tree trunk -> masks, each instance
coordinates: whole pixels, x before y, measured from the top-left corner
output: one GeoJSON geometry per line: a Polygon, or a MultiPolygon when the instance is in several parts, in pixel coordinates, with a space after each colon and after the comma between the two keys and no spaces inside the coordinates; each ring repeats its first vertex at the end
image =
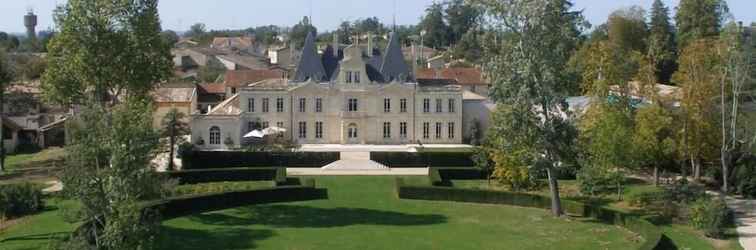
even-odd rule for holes
{"type": "Polygon", "coordinates": [[[729,169],[729,163],[728,159],[729,157],[729,153],[723,150],[721,158],[722,170],[722,179],[723,177],[722,189],[721,191],[726,194],[728,193],[729,189],[728,183],[729,169]]]}
{"type": "Polygon", "coordinates": [[[564,214],[562,209],[560,197],[559,192],[558,182],[555,176],[554,176],[552,167],[546,168],[548,177],[550,192],[551,190],[551,196],[552,204],[551,209],[553,215],[558,217],[564,214]]]}
{"type": "Polygon", "coordinates": [[[170,150],[169,157],[168,162],[169,160],[168,167],[167,171],[173,171],[174,169],[174,149],[176,141],[175,128],[173,125],[170,129],[171,130],[170,139],[170,150]]]}
{"type": "MultiPolygon", "coordinates": [[[[683,161],[681,168],[681,171],[682,179],[687,181],[687,166],[686,161],[687,161],[690,154],[689,146],[688,141],[688,121],[686,117],[683,127],[683,143],[685,148],[684,152],[683,161]]],[[[692,161],[690,164],[693,165],[692,161]]]]}
{"type": "Polygon", "coordinates": [[[658,166],[655,165],[653,170],[654,186],[658,187],[660,183],[659,169],[658,166]]]}
{"type": "Polygon", "coordinates": [[[694,179],[696,182],[700,181],[701,177],[701,166],[700,159],[697,158],[693,160],[694,172],[694,179]]]}

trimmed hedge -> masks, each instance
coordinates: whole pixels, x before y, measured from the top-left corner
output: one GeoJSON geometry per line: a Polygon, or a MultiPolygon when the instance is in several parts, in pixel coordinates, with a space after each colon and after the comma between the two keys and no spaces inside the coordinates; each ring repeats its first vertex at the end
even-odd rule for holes
{"type": "Polygon", "coordinates": [[[421,168],[428,167],[474,167],[475,165],[471,158],[474,153],[472,152],[370,152],[370,159],[372,160],[393,168],[421,168]]]}
{"type": "MultiPolygon", "coordinates": [[[[397,193],[400,199],[407,199],[463,202],[507,205],[547,209],[551,209],[551,201],[549,197],[529,194],[497,191],[440,187],[431,187],[409,186],[404,185],[402,179],[397,179],[397,193]]],[[[661,233],[657,227],[649,222],[640,217],[619,211],[606,208],[588,206],[588,205],[574,201],[562,200],[563,209],[568,213],[582,216],[595,218],[604,222],[623,226],[634,232],[643,236],[646,242],[638,249],[645,250],[650,250],[655,249],[661,238],[661,233]]]]}
{"type": "MultiPolygon", "coordinates": [[[[251,205],[281,202],[308,201],[309,200],[328,199],[327,189],[319,189],[314,187],[314,182],[310,180],[306,183],[313,186],[292,186],[221,193],[201,195],[196,195],[176,197],[161,201],[147,202],[142,205],[141,213],[143,218],[155,218],[155,212],[159,212],[161,221],[190,215],[251,205]]],[[[89,221],[76,228],[72,236],[86,238],[92,245],[94,242],[94,224],[89,221]]]]}
{"type": "Polygon", "coordinates": [[[476,168],[438,168],[438,171],[441,178],[446,181],[451,180],[484,180],[488,178],[487,173],[476,168]]]}
{"type": "Polygon", "coordinates": [[[273,180],[277,182],[286,182],[286,170],[282,168],[230,168],[228,169],[203,169],[176,171],[163,172],[159,174],[171,179],[177,179],[180,185],[194,184],[216,182],[227,182],[250,181],[264,181],[273,180]]]}
{"type": "Polygon", "coordinates": [[[340,159],[340,153],[338,152],[253,152],[231,151],[191,151],[182,155],[183,168],[187,170],[194,169],[234,168],[253,167],[280,167],[319,168],[327,165],[340,159]]]}

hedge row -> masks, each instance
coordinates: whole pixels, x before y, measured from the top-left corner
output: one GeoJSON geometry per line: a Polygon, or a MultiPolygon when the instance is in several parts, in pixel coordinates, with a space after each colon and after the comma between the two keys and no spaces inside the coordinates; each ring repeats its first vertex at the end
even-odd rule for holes
{"type": "Polygon", "coordinates": [[[37,212],[44,208],[43,195],[39,186],[28,183],[22,184],[14,184],[0,185],[0,220],[18,217],[37,212]]]}
{"type": "Polygon", "coordinates": [[[372,160],[393,168],[401,168],[410,167],[414,168],[421,167],[474,167],[475,165],[471,158],[474,153],[472,152],[370,152],[370,159],[372,160]]]}
{"type": "Polygon", "coordinates": [[[282,168],[229,168],[227,169],[202,169],[164,172],[159,174],[163,175],[170,179],[177,179],[180,185],[194,184],[216,182],[258,181],[268,181],[272,180],[278,182],[286,182],[286,170],[282,168]]]}
{"type": "Polygon", "coordinates": [[[182,155],[183,169],[190,169],[234,168],[251,167],[282,167],[319,168],[327,165],[340,159],[340,153],[336,152],[251,152],[229,151],[192,151],[182,155]]]}
{"type": "MultiPolygon", "coordinates": [[[[319,189],[314,187],[314,182],[306,181],[310,186],[295,186],[279,187],[251,190],[201,195],[185,196],[172,198],[162,201],[150,202],[143,204],[142,213],[142,218],[154,218],[155,212],[159,213],[160,219],[165,220],[196,214],[251,205],[281,202],[308,201],[309,200],[328,199],[328,194],[326,189],[319,189]]],[[[75,230],[73,237],[83,237],[91,243],[94,243],[94,232],[93,223],[89,222],[83,224],[75,230]]]]}
{"type": "MultiPolygon", "coordinates": [[[[442,187],[432,187],[408,186],[404,185],[401,179],[397,179],[397,191],[399,198],[408,199],[464,202],[509,205],[527,207],[549,209],[551,208],[551,201],[549,197],[529,194],[485,190],[465,189],[442,187]]],[[[562,203],[565,212],[586,217],[592,217],[607,223],[623,226],[634,232],[643,236],[646,242],[638,249],[645,250],[652,250],[657,246],[661,238],[661,233],[658,228],[649,222],[637,216],[606,208],[596,207],[589,206],[579,202],[563,200],[562,203]]]]}

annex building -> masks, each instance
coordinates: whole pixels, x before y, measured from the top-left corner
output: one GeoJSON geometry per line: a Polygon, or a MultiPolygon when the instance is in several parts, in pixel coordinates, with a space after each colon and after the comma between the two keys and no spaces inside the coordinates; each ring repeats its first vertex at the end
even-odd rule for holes
{"type": "MultiPolygon", "coordinates": [[[[310,34],[306,39],[296,71],[288,78],[270,79],[241,86],[238,91],[205,114],[192,114],[192,141],[200,150],[222,150],[240,147],[246,140],[243,135],[255,130],[284,129],[271,137],[292,140],[300,144],[364,144],[387,145],[416,144],[463,144],[463,130],[480,115],[463,116],[464,109],[469,106],[463,99],[463,89],[459,85],[437,84],[418,84],[409,65],[405,60],[397,36],[392,35],[385,50],[374,50],[354,45],[341,49],[337,46],[329,46],[321,53],[317,53],[314,36],[310,34]]],[[[472,104],[471,108],[479,109],[472,104]]],[[[476,101],[484,101],[478,97],[476,101]]]]}

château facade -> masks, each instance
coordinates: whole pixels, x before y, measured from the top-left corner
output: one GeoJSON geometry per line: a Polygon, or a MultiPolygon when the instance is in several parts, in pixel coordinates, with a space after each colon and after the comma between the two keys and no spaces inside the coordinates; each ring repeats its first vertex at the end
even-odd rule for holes
{"type": "Polygon", "coordinates": [[[238,92],[205,114],[194,114],[192,121],[192,141],[198,148],[206,150],[219,150],[239,147],[244,140],[243,136],[251,131],[274,127],[283,128],[287,131],[272,136],[295,141],[300,144],[460,144],[463,140],[463,89],[457,85],[422,85],[415,82],[409,66],[404,60],[398,38],[392,35],[385,52],[367,51],[357,45],[352,45],[338,50],[338,45],[330,46],[320,56],[315,50],[314,38],[311,33],[306,40],[296,72],[290,79],[270,79],[241,87],[238,92]]]}

